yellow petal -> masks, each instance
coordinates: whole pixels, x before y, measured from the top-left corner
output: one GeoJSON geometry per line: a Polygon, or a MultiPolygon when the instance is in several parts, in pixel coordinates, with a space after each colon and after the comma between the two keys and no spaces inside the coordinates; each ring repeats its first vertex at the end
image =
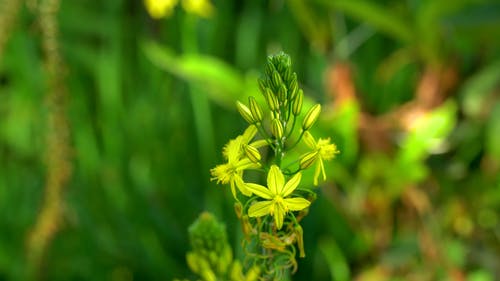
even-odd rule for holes
{"type": "Polygon", "coordinates": [[[238,171],[242,171],[248,169],[252,169],[259,168],[261,164],[252,162],[250,159],[246,158],[245,158],[240,160],[235,164],[237,172],[238,171]]]}
{"type": "Polygon", "coordinates": [[[324,182],[326,179],[326,175],[323,160],[320,158],[318,158],[318,162],[315,169],[314,178],[314,185],[317,186],[318,184],[318,179],[321,173],[324,182]]]}
{"type": "Polygon", "coordinates": [[[288,210],[293,211],[299,211],[309,206],[310,204],[310,202],[309,201],[305,199],[300,197],[295,197],[297,198],[288,198],[284,199],[284,204],[288,210]]]}
{"type": "Polygon", "coordinates": [[[231,140],[224,146],[223,151],[223,155],[228,161],[229,162],[234,162],[238,160],[241,154],[241,148],[242,138],[243,137],[239,136],[236,138],[231,140]]]}
{"type": "Polygon", "coordinates": [[[247,184],[245,183],[244,182],[240,175],[235,175],[234,177],[234,181],[236,185],[242,194],[246,196],[250,196],[252,195],[252,191],[247,188],[247,184]]]}
{"type": "Polygon", "coordinates": [[[319,164],[321,168],[321,172],[323,177],[323,181],[326,181],[326,175],[324,166],[323,159],[322,159],[318,162],[320,162],[319,164]]]}
{"type": "Polygon", "coordinates": [[[254,125],[250,125],[244,132],[242,136],[243,138],[243,143],[248,144],[255,136],[258,130],[256,126],[254,125]]]}
{"type": "Polygon", "coordinates": [[[266,140],[262,139],[260,140],[258,140],[251,143],[250,145],[258,149],[259,148],[263,147],[269,144],[268,143],[266,140]]]}
{"type": "Polygon", "coordinates": [[[246,189],[260,197],[266,199],[272,199],[273,197],[273,195],[268,188],[264,187],[264,186],[252,183],[246,183],[246,189]]]}
{"type": "Polygon", "coordinates": [[[311,133],[308,132],[310,131],[306,131],[303,136],[303,139],[306,145],[312,149],[316,149],[316,140],[315,142],[314,138],[311,133]]]}
{"type": "Polygon", "coordinates": [[[276,204],[275,207],[274,217],[276,225],[276,227],[279,231],[282,228],[284,219],[285,211],[280,205],[276,204]]]}
{"type": "Polygon", "coordinates": [[[272,202],[273,201],[259,201],[250,206],[249,210],[248,211],[248,216],[251,217],[260,217],[269,214],[270,209],[272,202]]]}
{"type": "Polygon", "coordinates": [[[238,201],[236,194],[236,189],[235,187],[236,185],[234,180],[231,180],[230,183],[231,191],[235,200],[238,201]]]}
{"type": "Polygon", "coordinates": [[[211,17],[214,13],[214,8],[210,1],[206,0],[183,0],[182,3],[183,7],[187,12],[195,14],[201,17],[207,18],[211,17]]]}
{"type": "Polygon", "coordinates": [[[316,186],[318,185],[318,179],[320,175],[321,172],[322,160],[321,158],[318,158],[318,162],[316,166],[314,175],[314,179],[313,183],[315,187],[316,186]]]}
{"type": "Polygon", "coordinates": [[[145,0],[145,4],[148,12],[152,18],[157,19],[159,19],[170,15],[177,4],[178,0],[145,0]]]}
{"type": "Polygon", "coordinates": [[[269,191],[270,189],[271,193],[276,195],[279,194],[282,189],[283,188],[285,179],[281,171],[278,166],[274,165],[272,165],[268,174],[267,180],[269,191]]]}
{"type": "Polygon", "coordinates": [[[299,184],[301,180],[301,174],[300,172],[296,174],[285,184],[281,193],[280,193],[282,197],[285,197],[289,195],[296,189],[299,184]]]}

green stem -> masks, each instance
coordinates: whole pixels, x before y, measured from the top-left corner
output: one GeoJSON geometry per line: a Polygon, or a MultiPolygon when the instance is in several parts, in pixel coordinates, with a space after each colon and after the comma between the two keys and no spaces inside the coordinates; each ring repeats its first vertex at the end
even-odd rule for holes
{"type": "MultiPolygon", "coordinates": [[[[210,103],[207,94],[197,87],[190,85],[188,85],[193,114],[198,142],[198,149],[200,154],[202,170],[207,172],[211,164],[211,159],[215,159],[215,151],[213,123],[212,121],[210,103]]],[[[182,48],[185,53],[198,53],[198,41],[196,37],[196,31],[197,17],[187,14],[184,17],[183,25],[182,48]]]]}
{"type": "Polygon", "coordinates": [[[262,125],[260,122],[254,125],[257,127],[258,131],[261,135],[266,141],[273,150],[275,149],[274,145],[270,140],[271,137],[270,136],[265,130],[262,125]]]}
{"type": "Polygon", "coordinates": [[[301,141],[301,140],[305,132],[305,131],[302,130],[300,135],[299,136],[299,137],[295,143],[288,149],[291,150],[301,141]]]}
{"type": "Polygon", "coordinates": [[[296,115],[294,115],[292,123],[292,127],[291,128],[286,136],[287,140],[290,137],[293,132],[296,122],[296,119],[298,119],[294,116],[296,115]]]}

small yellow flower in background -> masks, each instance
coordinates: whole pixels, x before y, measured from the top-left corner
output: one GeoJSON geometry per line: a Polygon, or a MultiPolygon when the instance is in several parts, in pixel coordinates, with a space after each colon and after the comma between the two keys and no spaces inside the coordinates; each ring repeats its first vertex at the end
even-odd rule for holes
{"type": "Polygon", "coordinates": [[[309,168],[312,164],[316,163],[316,166],[314,176],[314,185],[317,186],[318,184],[318,179],[321,173],[323,180],[326,180],[326,175],[323,161],[327,161],[334,158],[335,154],[339,153],[335,144],[330,144],[330,139],[324,139],[320,138],[317,143],[313,137],[307,130],[303,137],[304,141],[308,147],[314,150],[307,153],[302,156],[301,157],[300,165],[302,169],[309,168]]]}
{"type": "Polygon", "coordinates": [[[171,15],[174,8],[177,4],[179,0],[144,0],[146,8],[151,17],[155,19],[159,19],[165,17],[167,17],[171,15]]]}
{"type": "MultiPolygon", "coordinates": [[[[174,7],[178,4],[179,0],[144,0],[146,8],[151,17],[155,19],[158,19],[170,16],[172,14],[174,7]]],[[[186,12],[194,14],[200,17],[207,18],[211,17],[214,13],[215,9],[209,0],[182,0],[182,6],[186,12]]]]}
{"type": "Polygon", "coordinates": [[[311,205],[309,201],[301,197],[287,198],[297,187],[299,185],[301,178],[301,173],[295,174],[289,181],[285,183],[285,178],[278,166],[272,165],[268,174],[267,181],[268,187],[252,183],[247,183],[247,188],[253,193],[262,198],[267,199],[266,201],[259,201],[250,206],[247,214],[251,217],[261,217],[269,214],[273,216],[278,230],[282,228],[285,215],[288,211],[299,211],[311,205]]]}
{"type": "Polygon", "coordinates": [[[214,8],[210,1],[206,0],[183,0],[182,3],[183,8],[188,12],[191,13],[195,14],[201,17],[208,18],[212,16],[214,12],[214,8]]]}
{"type": "Polygon", "coordinates": [[[243,134],[232,140],[223,148],[223,155],[227,161],[227,163],[218,165],[210,171],[213,177],[211,180],[217,180],[217,183],[230,184],[233,196],[236,198],[236,186],[240,191],[240,192],[246,196],[251,196],[252,192],[248,190],[246,185],[243,180],[243,171],[247,169],[255,169],[260,167],[260,163],[255,163],[247,157],[244,148],[254,137],[257,132],[257,128],[252,125],[247,128],[243,134]]]}

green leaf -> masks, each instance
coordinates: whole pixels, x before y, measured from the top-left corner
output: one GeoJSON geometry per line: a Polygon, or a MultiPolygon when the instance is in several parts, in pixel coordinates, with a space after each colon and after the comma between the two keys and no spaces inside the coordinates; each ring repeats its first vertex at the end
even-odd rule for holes
{"type": "Polygon", "coordinates": [[[495,280],[492,274],[489,272],[483,269],[479,269],[479,270],[473,272],[467,275],[467,281],[491,281],[495,280]]]}
{"type": "Polygon", "coordinates": [[[456,105],[451,99],[431,112],[424,113],[427,115],[419,117],[420,118],[416,120],[414,125],[400,145],[403,149],[400,150],[398,157],[399,160],[405,162],[418,161],[423,159],[429,154],[442,152],[442,150],[446,148],[446,138],[451,131],[455,127],[456,119],[456,105]]]}
{"type": "Polygon", "coordinates": [[[229,108],[234,108],[234,101],[239,99],[244,100],[245,93],[256,92],[257,88],[256,78],[252,77],[253,83],[249,85],[243,75],[226,63],[216,58],[208,56],[196,54],[186,54],[178,56],[174,54],[172,50],[153,42],[148,42],[143,44],[143,50],[150,61],[158,67],[188,82],[195,83],[207,90],[210,98],[216,102],[229,108]]]}

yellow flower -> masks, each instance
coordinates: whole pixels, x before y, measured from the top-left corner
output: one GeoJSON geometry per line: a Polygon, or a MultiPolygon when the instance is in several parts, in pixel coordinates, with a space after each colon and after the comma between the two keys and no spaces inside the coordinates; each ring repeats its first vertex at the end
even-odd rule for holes
{"type": "Polygon", "coordinates": [[[236,186],[240,191],[241,193],[247,196],[251,196],[252,192],[248,190],[243,180],[243,171],[247,169],[252,169],[259,168],[260,164],[252,162],[246,155],[243,147],[248,144],[252,140],[258,130],[255,126],[251,125],[245,131],[243,135],[241,135],[234,139],[229,141],[223,149],[223,155],[227,161],[225,164],[218,165],[210,171],[213,177],[211,180],[217,180],[217,183],[230,184],[233,196],[236,198],[236,186]]]}
{"type": "Polygon", "coordinates": [[[214,8],[210,1],[206,0],[183,0],[182,3],[183,8],[188,12],[191,13],[198,15],[198,16],[208,18],[213,15],[214,12],[214,8]]]}
{"type": "Polygon", "coordinates": [[[306,169],[316,162],[316,166],[314,176],[314,185],[317,186],[318,184],[318,179],[321,173],[323,180],[326,180],[326,175],[323,162],[324,160],[328,161],[334,158],[335,154],[339,153],[335,144],[330,144],[330,139],[324,139],[320,138],[317,143],[312,136],[307,130],[303,137],[304,141],[308,147],[314,150],[301,156],[301,160],[300,163],[301,169],[306,169]]]}
{"type": "Polygon", "coordinates": [[[282,228],[285,215],[288,211],[299,211],[311,205],[309,201],[301,197],[287,198],[299,185],[301,178],[301,173],[295,174],[289,181],[285,183],[285,178],[278,166],[272,165],[268,174],[267,181],[268,188],[261,185],[251,183],[247,183],[247,189],[258,196],[267,200],[257,202],[250,206],[247,214],[251,217],[261,217],[269,214],[274,217],[275,223],[278,230],[282,228]]]}
{"type": "Polygon", "coordinates": [[[177,4],[178,0],[144,0],[146,8],[151,17],[155,19],[159,19],[170,15],[177,4]]]}

